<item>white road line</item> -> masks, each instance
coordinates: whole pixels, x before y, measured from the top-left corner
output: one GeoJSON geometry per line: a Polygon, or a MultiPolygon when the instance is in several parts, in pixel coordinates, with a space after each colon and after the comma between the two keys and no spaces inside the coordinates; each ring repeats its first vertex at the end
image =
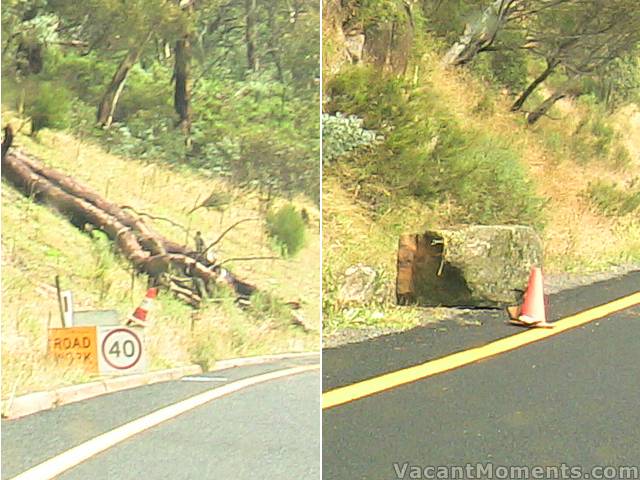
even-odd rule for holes
{"type": "Polygon", "coordinates": [[[197,376],[191,376],[187,377],[183,377],[180,381],[187,382],[224,382],[229,380],[225,377],[217,377],[197,376]]]}
{"type": "Polygon", "coordinates": [[[58,455],[16,476],[11,480],[49,480],[103,451],[139,433],[211,401],[254,385],[276,379],[301,373],[319,368],[319,365],[310,365],[291,368],[268,373],[241,380],[212,389],[172,405],[165,407],[98,436],[58,455]]]}

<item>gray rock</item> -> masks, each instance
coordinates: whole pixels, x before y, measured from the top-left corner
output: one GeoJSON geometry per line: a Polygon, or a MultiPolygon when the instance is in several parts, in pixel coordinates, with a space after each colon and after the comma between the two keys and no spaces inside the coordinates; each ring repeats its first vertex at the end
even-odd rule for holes
{"type": "Polygon", "coordinates": [[[361,32],[355,31],[345,35],[345,45],[346,51],[349,57],[352,64],[358,64],[362,59],[364,43],[365,43],[365,35],[361,32]]]}
{"type": "Polygon", "coordinates": [[[351,305],[359,305],[368,303],[372,301],[376,293],[376,282],[377,274],[376,270],[371,267],[362,264],[358,264],[348,268],[342,277],[339,286],[337,298],[337,302],[342,306],[351,305]]]}
{"type": "Polygon", "coordinates": [[[542,246],[540,238],[532,228],[523,226],[468,226],[460,228],[429,231],[422,235],[404,235],[400,238],[398,254],[398,273],[396,287],[397,300],[401,304],[418,304],[424,306],[458,306],[498,308],[519,303],[526,288],[531,266],[542,266],[542,246]]]}

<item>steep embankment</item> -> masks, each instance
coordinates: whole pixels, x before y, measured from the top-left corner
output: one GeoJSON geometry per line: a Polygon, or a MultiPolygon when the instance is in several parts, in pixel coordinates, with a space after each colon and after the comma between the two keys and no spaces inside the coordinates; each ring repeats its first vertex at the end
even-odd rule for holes
{"type": "MultiPolygon", "coordinates": [[[[124,318],[144,297],[146,277],[132,278],[130,266],[113,251],[110,244],[83,234],[57,213],[24,197],[3,180],[2,191],[2,314],[2,341],[3,397],[88,379],[82,372],[57,367],[46,359],[46,328],[60,325],[54,282],[55,274],[60,276],[62,287],[73,291],[76,309],[117,309],[124,318]]],[[[147,332],[150,369],[157,369],[197,362],[211,366],[216,360],[233,356],[317,349],[319,335],[319,270],[312,267],[319,262],[320,245],[318,237],[319,213],[310,201],[300,198],[293,201],[310,212],[311,219],[305,248],[293,259],[226,263],[237,274],[258,286],[266,294],[257,296],[249,309],[241,310],[234,304],[232,295],[222,292],[198,312],[162,292],[152,314],[152,325],[147,332]],[[302,316],[308,331],[292,325],[291,311],[283,302],[300,300],[302,316]]],[[[60,132],[42,131],[37,141],[19,134],[14,144],[41,158],[48,166],[69,174],[119,205],[128,205],[141,212],[168,219],[194,232],[201,231],[206,243],[211,242],[228,226],[240,219],[257,217],[260,221],[243,223],[228,234],[217,248],[220,258],[275,255],[264,232],[264,215],[258,195],[243,192],[205,172],[167,166],[111,155],[94,145],[60,132]],[[189,210],[214,190],[225,193],[230,202],[224,212],[203,208],[188,216],[189,210]]],[[[165,220],[147,220],[162,234],[179,242],[186,241],[186,232],[165,220]]]]}
{"type": "MultiPolygon", "coordinates": [[[[508,111],[513,98],[507,91],[492,86],[468,68],[444,68],[436,42],[423,41],[421,56],[400,70],[388,62],[381,66],[365,44],[356,55],[351,54],[357,39],[365,40],[362,26],[342,31],[339,7],[325,17],[325,36],[331,48],[325,50],[325,111],[359,115],[366,123],[384,125],[374,115],[388,119],[394,128],[379,132],[392,138],[325,165],[323,191],[323,242],[325,324],[328,332],[347,327],[405,327],[425,321],[423,310],[393,307],[393,287],[397,238],[400,233],[424,231],[427,227],[452,225],[460,221],[529,221],[539,217],[538,228],[544,241],[547,274],[602,272],[618,265],[640,264],[640,156],[638,152],[638,115],[636,107],[627,107],[610,116],[596,110],[586,101],[563,101],[534,127],[526,125],[523,114],[508,111]],[[346,268],[359,262],[375,267],[383,288],[372,304],[342,310],[335,300],[340,278],[346,268]],[[431,152],[426,149],[441,148],[436,154],[437,166],[450,170],[471,149],[488,161],[477,161],[476,165],[489,171],[502,162],[494,177],[469,169],[466,175],[431,172],[447,181],[426,185],[435,187],[439,195],[424,200],[414,193],[403,195],[403,188],[428,170],[417,168],[431,152]],[[532,215],[511,214],[510,204],[531,193],[523,187],[528,181],[542,205],[532,209],[532,215]],[[380,73],[367,83],[357,81],[359,72],[376,65],[380,73]],[[378,87],[377,78],[401,79],[402,86],[393,91],[392,80],[378,87]],[[492,211],[468,214],[478,203],[486,201],[492,211]],[[418,159],[403,172],[402,163],[412,158],[418,159]],[[370,88],[377,88],[375,95],[365,97],[370,88]],[[513,176],[509,175],[509,165],[514,166],[513,176]],[[451,129],[455,129],[455,139],[450,138],[451,129]],[[411,148],[417,153],[404,155],[411,148]],[[423,127],[425,134],[414,133],[423,127]],[[476,199],[464,204],[464,198],[476,199]],[[384,176],[384,165],[390,165],[384,176]]],[[[387,58],[393,58],[394,49],[403,48],[390,41],[387,58]]],[[[383,28],[369,30],[369,35],[379,35],[383,28]]]]}

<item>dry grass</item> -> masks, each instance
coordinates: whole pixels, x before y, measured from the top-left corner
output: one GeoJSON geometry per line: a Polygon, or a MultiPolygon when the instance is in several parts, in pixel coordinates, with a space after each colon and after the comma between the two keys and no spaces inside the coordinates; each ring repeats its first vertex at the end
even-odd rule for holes
{"type": "MultiPolygon", "coordinates": [[[[132,290],[130,269],[123,259],[76,229],[66,220],[46,207],[33,203],[3,182],[2,197],[3,248],[2,383],[3,396],[87,380],[87,374],[55,367],[46,357],[46,325],[59,326],[59,318],[53,276],[60,275],[63,288],[73,289],[76,309],[117,309],[123,317],[144,297],[146,282],[143,277],[136,279],[132,290]]],[[[295,198],[294,203],[310,212],[312,219],[305,248],[293,259],[246,262],[232,262],[227,265],[232,271],[282,301],[300,301],[308,333],[291,325],[285,309],[267,304],[245,313],[233,305],[233,299],[225,295],[197,313],[167,295],[161,295],[153,315],[154,325],[147,330],[147,344],[151,369],[157,369],[197,362],[210,365],[216,360],[233,356],[319,349],[320,323],[319,212],[311,202],[303,198],[295,198]]],[[[200,229],[206,241],[213,241],[225,227],[242,218],[258,218],[258,222],[247,222],[230,232],[218,247],[219,258],[274,255],[264,231],[264,217],[258,195],[246,195],[225,182],[185,168],[175,168],[111,155],[94,145],[60,132],[42,131],[38,141],[19,135],[14,143],[43,160],[47,165],[69,174],[115,203],[133,206],[136,210],[168,218],[188,229],[191,235],[200,229]],[[186,213],[214,190],[225,193],[231,202],[224,213],[200,208],[190,216],[186,213]]],[[[168,237],[181,242],[186,240],[186,232],[166,222],[155,220],[150,223],[168,237]]]]}
{"type": "Polygon", "coordinates": [[[523,126],[520,115],[509,113],[510,98],[499,96],[496,100],[495,113],[489,115],[473,113],[473,109],[480,100],[484,85],[467,71],[445,70],[439,62],[427,57],[428,71],[425,80],[436,86],[443,100],[463,125],[484,130],[494,135],[508,138],[513,148],[519,152],[537,186],[538,193],[549,201],[545,210],[547,223],[543,234],[548,272],[578,271],[591,272],[604,269],[611,265],[636,262],[640,262],[640,220],[634,212],[624,217],[608,217],[597,211],[583,195],[590,182],[600,179],[606,179],[625,186],[630,178],[640,177],[640,114],[635,107],[628,107],[613,115],[610,119],[623,135],[624,143],[631,155],[632,163],[620,170],[609,159],[583,158],[569,148],[557,151],[547,145],[545,139],[553,135],[565,142],[569,139],[586,113],[585,109],[568,100],[560,102],[554,113],[557,120],[544,118],[534,128],[523,126]]]}
{"type": "MultiPolygon", "coordinates": [[[[374,267],[387,287],[392,287],[396,272],[396,261],[395,254],[399,234],[409,231],[414,232],[422,231],[437,222],[437,214],[418,202],[410,202],[394,210],[376,221],[372,220],[365,204],[360,203],[355,192],[347,191],[334,176],[326,176],[323,180],[323,252],[324,276],[323,280],[325,293],[334,288],[340,277],[349,266],[360,263],[374,267]]],[[[352,308],[344,311],[329,314],[325,313],[323,335],[331,335],[334,331],[348,327],[355,328],[374,326],[381,328],[407,329],[425,322],[422,308],[396,307],[393,288],[387,288],[383,298],[377,298],[378,305],[352,308]]]]}
{"type": "MultiPolygon", "coordinates": [[[[640,263],[640,221],[636,212],[622,217],[609,217],[596,210],[583,193],[592,181],[603,178],[624,186],[630,179],[640,177],[640,114],[635,108],[618,112],[609,119],[623,135],[623,141],[631,154],[632,163],[621,169],[608,159],[582,158],[565,145],[586,113],[585,109],[571,102],[562,102],[553,114],[561,120],[542,119],[536,127],[527,127],[521,115],[509,113],[511,99],[505,93],[495,94],[493,111],[478,111],[477,105],[483,100],[487,86],[465,69],[450,70],[444,68],[435,55],[429,54],[423,56],[416,83],[436,92],[440,101],[463,128],[472,131],[483,131],[507,141],[512,149],[519,153],[529,174],[534,180],[538,194],[547,200],[545,211],[546,227],[543,234],[547,272],[552,273],[601,271],[612,265],[640,263]],[[561,148],[553,148],[548,139],[555,136],[561,140],[561,148]]],[[[348,189],[349,181],[339,180],[348,177],[348,173],[333,165],[325,174],[323,180],[323,258],[325,274],[330,271],[333,281],[350,265],[365,263],[384,273],[393,285],[398,234],[423,231],[428,227],[448,225],[450,204],[442,203],[432,209],[413,200],[397,206],[383,218],[373,218],[367,206],[358,202],[355,192],[348,189]]],[[[401,309],[388,305],[385,309],[385,320],[378,324],[399,319],[405,329],[421,322],[419,311],[406,309],[404,314],[395,313],[401,309]]],[[[342,319],[324,318],[326,331],[350,326],[342,319]]],[[[332,288],[325,280],[325,292],[332,288]]]]}

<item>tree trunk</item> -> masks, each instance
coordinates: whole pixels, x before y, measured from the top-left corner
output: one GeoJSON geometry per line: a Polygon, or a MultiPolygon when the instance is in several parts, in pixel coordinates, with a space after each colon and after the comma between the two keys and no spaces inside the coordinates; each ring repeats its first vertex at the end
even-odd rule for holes
{"type": "Polygon", "coordinates": [[[44,65],[43,46],[41,43],[32,41],[31,42],[23,41],[18,45],[17,52],[18,57],[17,62],[17,67],[20,72],[25,75],[38,75],[42,70],[44,65]]]}
{"type": "Polygon", "coordinates": [[[276,66],[277,78],[280,83],[284,85],[284,75],[281,58],[281,55],[278,42],[280,41],[276,18],[276,12],[277,4],[271,2],[268,7],[268,21],[270,34],[269,39],[269,52],[271,55],[276,66]]]}
{"type": "MultiPolygon", "coordinates": [[[[208,264],[197,253],[168,240],[155,232],[140,219],[132,216],[119,207],[102,198],[95,192],[72,179],[54,170],[48,168],[22,152],[9,149],[11,136],[7,134],[2,149],[2,176],[23,193],[54,208],[67,217],[76,226],[83,229],[88,225],[101,230],[115,243],[123,254],[139,272],[145,273],[156,279],[169,272],[173,268],[192,278],[201,280],[206,285],[213,283],[228,285],[241,296],[249,296],[256,288],[238,279],[218,265],[208,264]]],[[[195,296],[184,300],[192,304],[198,297],[196,291],[195,296]]]]}
{"type": "Polygon", "coordinates": [[[561,89],[550,96],[541,104],[533,111],[528,114],[527,118],[527,122],[531,125],[535,124],[542,116],[546,114],[557,101],[567,96],[568,92],[563,89],[561,89]]]}
{"type": "Polygon", "coordinates": [[[151,32],[146,39],[139,45],[131,49],[120,63],[115,73],[105,91],[98,107],[97,114],[97,123],[101,126],[107,128],[112,124],[114,113],[120,96],[124,87],[125,82],[129,72],[138,60],[146,42],[150,38],[151,32]]]}
{"type": "Polygon", "coordinates": [[[465,64],[474,59],[476,55],[492,46],[500,30],[502,30],[509,18],[509,8],[512,1],[506,0],[494,0],[494,2],[483,10],[482,15],[479,19],[471,23],[466,24],[464,32],[458,41],[452,45],[443,58],[443,64],[451,66],[457,66],[465,64]]]}
{"type": "Polygon", "coordinates": [[[189,142],[191,123],[191,105],[190,101],[191,97],[190,73],[191,51],[191,42],[189,36],[186,35],[175,43],[175,63],[174,70],[175,84],[174,105],[176,113],[179,115],[179,127],[186,137],[187,145],[189,142]]]}
{"type": "Polygon", "coordinates": [[[520,110],[528,98],[537,88],[541,84],[547,79],[559,64],[560,63],[556,60],[547,63],[547,68],[537,78],[533,80],[530,84],[522,93],[514,103],[511,108],[511,111],[514,112],[520,110]]]}
{"type": "Polygon", "coordinates": [[[258,63],[256,43],[256,0],[245,0],[245,38],[248,70],[254,72],[258,70],[258,63]]]}

